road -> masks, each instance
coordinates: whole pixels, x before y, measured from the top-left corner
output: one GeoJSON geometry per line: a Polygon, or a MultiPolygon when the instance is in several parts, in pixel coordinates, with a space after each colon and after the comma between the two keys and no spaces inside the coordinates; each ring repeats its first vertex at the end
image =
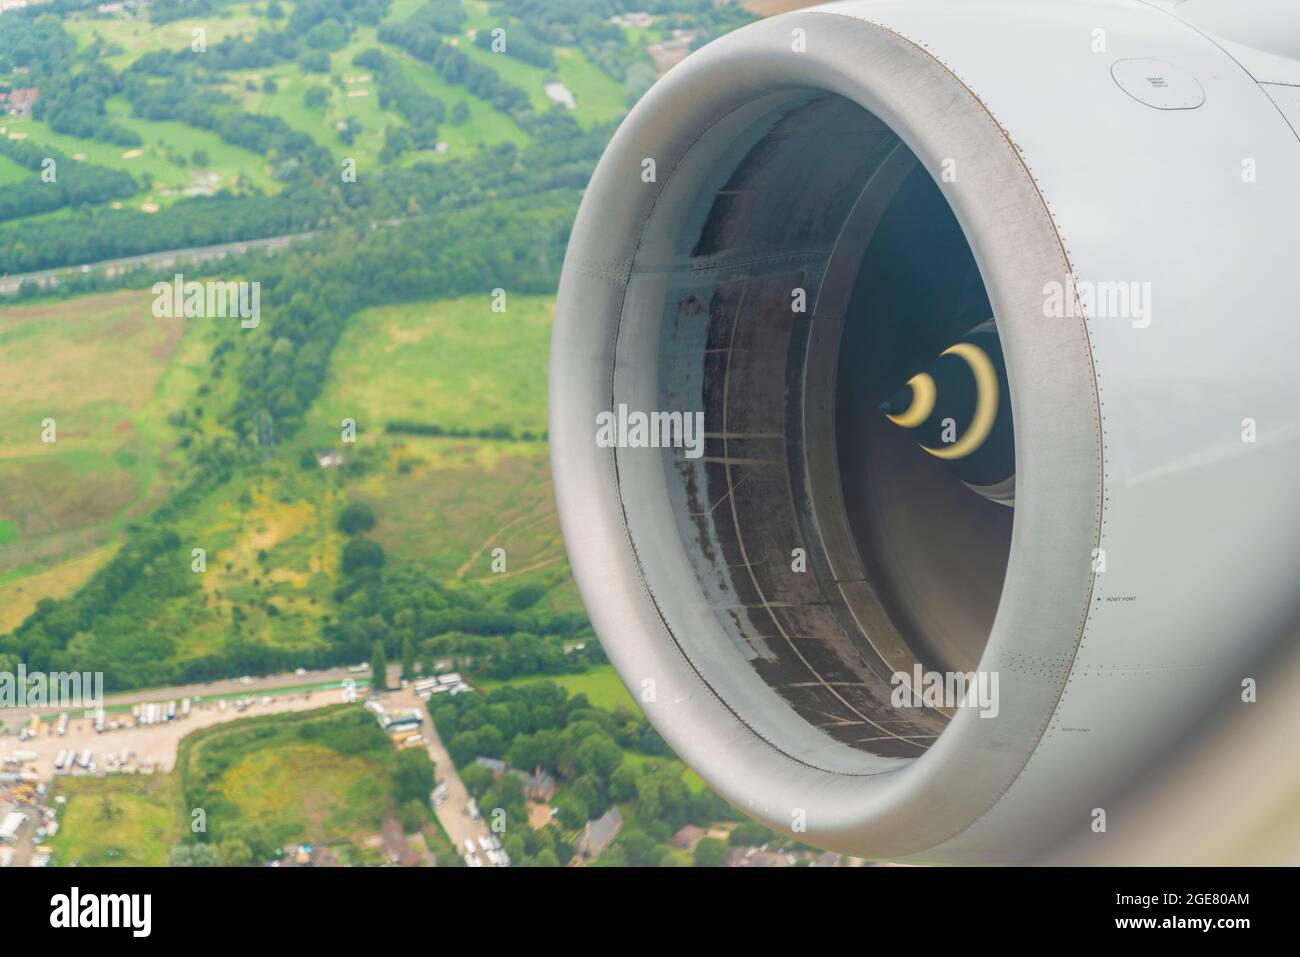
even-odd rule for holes
{"type": "Polygon", "coordinates": [[[471,798],[452,761],[440,737],[425,703],[416,696],[412,686],[397,692],[389,693],[386,701],[396,708],[415,708],[423,710],[426,720],[421,732],[425,739],[428,755],[434,763],[439,782],[447,787],[447,800],[435,809],[438,819],[460,855],[464,857],[466,840],[471,841],[478,850],[476,856],[485,866],[489,866],[479,843],[480,837],[489,837],[490,831],[484,819],[471,818],[469,811],[471,798]]]}
{"type": "MultiPolygon", "coordinates": [[[[242,707],[214,695],[193,706],[189,717],[178,715],[173,721],[96,731],[93,720],[77,712],[71,712],[65,735],[57,735],[55,721],[45,721],[38,735],[20,743],[16,736],[0,739],[0,754],[7,755],[15,751],[29,751],[37,756],[7,770],[34,773],[40,782],[48,782],[56,776],[55,761],[60,752],[91,753],[91,759],[98,771],[126,770],[167,771],[173,769],[180,740],[197,729],[248,717],[311,710],[346,701],[345,693],[336,686],[310,690],[260,694],[249,688],[241,688],[250,702],[242,707]],[[130,759],[124,764],[120,759],[128,754],[130,759]]],[[[78,774],[85,771],[71,768],[65,773],[78,774]]]]}
{"type": "Polygon", "coordinates": [[[143,266],[167,268],[182,262],[196,263],[252,251],[277,251],[295,240],[307,240],[319,234],[314,231],[232,242],[228,243],[155,252],[94,263],[62,267],[0,277],[0,294],[13,294],[24,281],[33,281],[42,286],[52,279],[80,274],[101,273],[109,277],[125,271],[143,266]]]}
{"type": "MultiPolygon", "coordinates": [[[[126,709],[137,703],[164,702],[188,697],[197,698],[256,696],[289,688],[313,688],[337,684],[349,678],[360,683],[368,683],[370,675],[368,665],[364,671],[354,672],[345,667],[312,671],[300,675],[290,672],[254,678],[248,685],[232,679],[150,690],[125,692],[105,696],[102,707],[107,711],[126,709]]],[[[69,711],[80,716],[81,711],[62,707],[0,709],[0,719],[6,731],[14,731],[33,714],[39,713],[43,717],[69,711]]],[[[393,663],[388,665],[388,680],[390,687],[398,684],[401,664],[393,663]]]]}

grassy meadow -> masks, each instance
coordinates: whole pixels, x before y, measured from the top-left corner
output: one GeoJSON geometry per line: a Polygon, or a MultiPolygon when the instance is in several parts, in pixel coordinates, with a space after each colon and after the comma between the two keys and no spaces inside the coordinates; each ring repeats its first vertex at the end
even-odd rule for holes
{"type": "MultiPolygon", "coordinates": [[[[358,705],[336,705],[311,711],[236,720],[196,731],[181,740],[175,771],[163,774],[126,774],[57,778],[53,794],[65,797],[58,834],[50,842],[57,864],[91,866],[166,866],[171,848],[190,837],[191,808],[204,808],[209,844],[255,832],[272,847],[302,843],[351,845],[358,857],[366,854],[363,845],[397,809],[392,776],[396,751],[370,715],[358,705]]],[[[444,837],[440,844],[434,835],[434,847],[454,858],[444,837]]]]}
{"type": "Polygon", "coordinates": [[[152,294],[147,290],[104,293],[66,302],[52,301],[0,309],[0,626],[11,626],[31,611],[39,597],[61,597],[83,582],[108,557],[125,523],[161,503],[175,483],[180,466],[175,447],[178,434],[168,417],[189,404],[207,367],[208,354],[223,331],[210,324],[155,319],[151,313],[152,294]],[[44,423],[53,419],[52,436],[44,423]]]}
{"type": "Polygon", "coordinates": [[[49,842],[58,863],[65,865],[92,866],[166,866],[170,847],[178,841],[184,824],[174,775],[115,775],[102,777],[62,777],[54,785],[54,793],[67,798],[61,816],[59,833],[49,842]]]}

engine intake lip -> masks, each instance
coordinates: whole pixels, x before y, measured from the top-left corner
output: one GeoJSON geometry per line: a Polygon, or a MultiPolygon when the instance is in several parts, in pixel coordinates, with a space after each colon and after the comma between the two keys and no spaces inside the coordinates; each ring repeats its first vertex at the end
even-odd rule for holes
{"type": "Polygon", "coordinates": [[[1103,474],[1100,417],[1088,335],[1081,316],[1052,320],[1043,316],[1043,287],[1072,273],[1048,210],[1019,154],[980,99],[922,47],[877,25],[831,12],[802,12],[768,19],[719,39],[677,66],[644,97],[621,127],[593,175],[573,232],[560,286],[551,355],[550,431],[558,508],[578,588],[611,659],[665,740],[722,795],[773,827],[789,831],[797,815],[806,819],[806,839],[841,851],[882,856],[917,854],[958,835],[998,800],[1026,766],[1065,688],[1092,598],[1091,559],[1100,528],[1103,474]],[[648,468],[640,450],[601,448],[595,441],[596,416],[630,400],[655,409],[655,349],[676,236],[689,212],[681,183],[698,184],[718,158],[707,150],[707,132],[729,117],[757,116],[782,97],[806,90],[826,91],[856,102],[886,124],[921,161],[938,183],[973,252],[999,324],[1012,392],[1016,454],[1016,515],[1001,603],[979,667],[1000,676],[1000,714],[991,720],[961,708],[931,748],[915,759],[885,759],[833,742],[799,718],[748,666],[712,618],[680,545],[661,468],[648,468]],[[945,158],[958,164],[954,183],[938,179],[945,158]],[[646,158],[655,159],[656,183],[641,181],[646,158]],[[791,49],[795,29],[804,30],[805,50],[791,49]]]}

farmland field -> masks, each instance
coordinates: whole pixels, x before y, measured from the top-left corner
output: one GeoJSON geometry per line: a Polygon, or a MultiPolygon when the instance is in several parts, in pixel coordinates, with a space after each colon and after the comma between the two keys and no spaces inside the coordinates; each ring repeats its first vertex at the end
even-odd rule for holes
{"type": "MultiPolygon", "coordinates": [[[[393,567],[417,566],[439,581],[480,586],[489,601],[527,583],[542,586],[553,613],[579,612],[554,509],[545,441],[545,356],[553,303],[549,297],[511,296],[506,313],[493,313],[487,295],[380,307],[354,316],[336,350],[322,396],[308,417],[307,447],[338,448],[338,423],[346,416],[359,421],[359,446],[372,449],[382,465],[344,486],[329,471],[268,462],[259,475],[240,476],[210,491],[172,525],[185,544],[203,547],[209,563],[196,588],[172,597],[164,607],[140,609],[141,621],[166,640],[169,658],[181,662],[221,652],[237,619],[241,634],[286,650],[321,648],[320,630],[329,613],[343,539],[334,524],[347,501],[368,503],[378,518],[372,538],[383,546],[393,567]],[[402,420],[471,431],[471,438],[387,433],[386,424],[402,420]],[[514,432],[514,440],[480,439],[477,432],[503,426],[514,432]],[[509,560],[504,574],[491,568],[494,548],[505,548],[509,560]]],[[[177,477],[177,429],[168,420],[184,409],[188,426],[214,435],[231,384],[205,378],[213,346],[237,331],[214,322],[154,319],[151,293],[141,289],[0,310],[0,599],[0,630],[19,626],[41,598],[70,595],[113,556],[125,523],[162,499],[177,477]],[[55,419],[57,442],[41,442],[41,422],[55,419]],[[196,420],[200,406],[213,414],[196,420]]],[[[85,647],[97,655],[115,655],[108,637],[96,636],[85,647]]]]}
{"type": "Polygon", "coordinates": [[[546,429],[546,356],[554,305],[552,297],[509,295],[505,312],[494,312],[488,289],[480,296],[392,305],[366,310],[354,317],[335,350],[335,358],[319,406],[319,420],[332,426],[344,416],[354,417],[362,428],[378,431],[388,422],[405,420],[478,431],[504,424],[521,437],[525,432],[540,436],[546,429]]]}
{"type": "MultiPolygon", "coordinates": [[[[23,306],[0,311],[0,524],[0,593],[20,606],[35,602],[33,594],[20,599],[12,589],[19,575],[42,573],[109,544],[124,522],[162,500],[179,467],[171,454],[176,435],[167,418],[191,396],[218,329],[153,318],[149,291],[124,291],[86,297],[77,302],[23,306]]],[[[75,581],[79,574],[55,577],[75,581]]]]}
{"type": "Polygon", "coordinates": [[[338,442],[338,425],[345,417],[357,420],[361,444],[383,442],[384,468],[362,479],[351,494],[373,505],[379,520],[374,536],[396,560],[417,561],[445,580],[517,586],[525,579],[562,590],[561,608],[576,609],[553,504],[545,433],[546,348],[553,309],[551,297],[510,296],[505,313],[492,313],[489,295],[455,299],[403,304],[366,310],[354,317],[340,342],[311,427],[314,442],[325,446],[338,442]],[[388,424],[404,422],[468,431],[475,437],[442,437],[384,432],[388,424]],[[504,547],[509,557],[505,575],[490,574],[491,548],[504,547]],[[480,439],[479,430],[509,429],[517,440],[480,439]]]}

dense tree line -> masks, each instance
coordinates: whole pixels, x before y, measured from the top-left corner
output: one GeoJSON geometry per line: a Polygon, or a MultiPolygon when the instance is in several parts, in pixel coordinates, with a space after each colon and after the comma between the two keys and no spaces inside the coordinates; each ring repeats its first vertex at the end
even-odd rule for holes
{"type": "Polygon", "coordinates": [[[441,33],[455,36],[461,33],[467,20],[462,0],[428,0],[412,15],[411,20],[426,23],[441,33]]]}
{"type": "Polygon", "coordinates": [[[136,116],[153,121],[174,120],[199,129],[211,131],[225,141],[264,156],[273,164],[273,177],[284,180],[322,177],[334,172],[333,160],[328,151],[307,134],[294,129],[280,117],[251,114],[225,105],[231,102],[228,96],[194,84],[188,71],[183,69],[160,78],[133,68],[123,86],[136,116]]]}
{"type": "MultiPolygon", "coordinates": [[[[511,198],[539,195],[548,203],[571,196],[570,216],[576,209],[576,191],[585,185],[609,130],[581,131],[569,115],[549,114],[542,118],[531,144],[521,151],[508,143],[440,165],[426,164],[386,169],[382,175],[361,175],[356,183],[332,186],[328,192],[311,184],[291,183],[278,198],[219,196],[180,201],[159,215],[125,210],[87,210],[75,220],[55,220],[0,226],[0,274],[22,272],[196,245],[204,245],[310,230],[330,222],[336,213],[349,209],[367,231],[371,222],[461,209],[511,198]]],[[[26,297],[140,287],[159,277],[147,271],[108,277],[96,274],[76,275],[47,290],[27,282],[20,293],[26,297]]],[[[260,275],[271,270],[264,255],[256,254],[245,262],[227,259],[217,267],[223,274],[255,267],[260,275]]],[[[562,249],[553,236],[546,247],[550,275],[557,273],[562,249]]],[[[310,269],[296,260],[294,267],[300,277],[310,269]]],[[[195,275],[215,267],[196,266],[190,269],[195,275]]],[[[423,294],[439,294],[431,286],[423,294]]]]}
{"type": "Polygon", "coordinates": [[[438,30],[428,22],[422,21],[418,13],[404,23],[388,23],[379,27],[378,40],[402,48],[419,60],[429,63],[446,82],[463,86],[471,93],[526,126],[533,115],[531,102],[525,90],[502,79],[496,71],[470,58],[461,50],[444,42],[438,30]]]}
{"type": "Polygon", "coordinates": [[[180,630],[173,621],[170,627],[158,619],[157,610],[200,587],[189,570],[189,561],[175,532],[165,527],[152,527],[132,532],[116,555],[73,595],[63,600],[41,598],[34,611],[15,631],[0,638],[0,659],[13,655],[30,669],[46,671],[103,671],[107,689],[118,689],[169,683],[177,676],[176,666],[171,664],[180,630]]]}
{"type": "Polygon", "coordinates": [[[96,208],[80,211],[75,217],[52,219],[34,223],[18,222],[0,226],[0,274],[19,273],[79,263],[88,263],[164,250],[186,248],[309,231],[324,225],[338,208],[330,196],[301,185],[290,185],[279,196],[234,196],[224,191],[209,197],[186,198],[175,203],[165,213],[151,214],[136,210],[96,208]]]}
{"type": "Polygon", "coordinates": [[[339,661],[357,661],[369,658],[375,641],[381,642],[388,656],[397,657],[408,640],[425,656],[453,656],[474,661],[471,670],[486,676],[503,678],[529,674],[560,674],[584,670],[590,664],[604,660],[596,643],[590,641],[591,654],[565,655],[558,639],[588,633],[589,625],[584,614],[556,614],[538,603],[525,607],[494,607],[491,593],[446,588],[425,570],[408,567],[386,570],[381,562],[364,563],[344,576],[334,594],[338,617],[323,630],[332,647],[343,648],[339,661]]]}
{"type": "Polygon", "coordinates": [[[545,431],[539,436],[526,430],[516,434],[511,426],[502,423],[491,428],[475,429],[442,426],[437,424],[417,422],[408,420],[393,420],[385,423],[385,432],[392,434],[434,437],[472,438],[496,441],[532,441],[549,438],[545,431]]]}
{"type": "Polygon", "coordinates": [[[372,72],[379,92],[378,100],[381,109],[393,108],[407,120],[409,127],[389,126],[385,128],[385,146],[380,158],[385,165],[391,163],[408,149],[430,149],[437,144],[438,126],[446,116],[446,107],[442,100],[422,90],[406,76],[399,63],[375,47],[354,56],[353,64],[372,72]]]}
{"type": "Polygon", "coordinates": [[[585,186],[611,131],[610,127],[582,130],[571,115],[559,111],[540,115],[532,126],[533,139],[522,150],[509,143],[490,146],[471,157],[459,157],[443,164],[418,163],[408,167],[388,167],[381,176],[362,176],[342,192],[342,200],[354,209],[366,211],[373,219],[459,209],[511,198],[542,194],[561,189],[579,190],[585,186]]]}
{"type": "Polygon", "coordinates": [[[338,229],[312,249],[309,269],[300,268],[307,252],[268,259],[261,283],[264,334],[244,338],[240,394],[234,410],[234,428],[252,442],[268,446],[295,432],[322,385],[330,355],[348,316],[367,306],[438,296],[456,296],[503,286],[522,293],[553,290],[577,197],[569,191],[555,191],[530,198],[481,205],[435,217],[419,217],[385,229],[338,229]]]}
{"type": "Polygon", "coordinates": [[[138,185],[128,173],[80,161],[74,161],[59,151],[37,145],[28,140],[12,140],[0,137],[0,153],[38,174],[50,169],[52,178],[35,175],[26,180],[0,187],[0,221],[51,211],[68,206],[88,205],[127,198],[137,191],[138,185]],[[54,161],[51,168],[46,161],[54,161]]]}
{"type": "MultiPolygon", "coordinates": [[[[552,68],[555,64],[555,57],[551,44],[544,38],[539,36],[527,22],[508,17],[495,28],[504,31],[504,47],[501,52],[531,65],[546,69],[552,68]]],[[[493,49],[495,38],[493,29],[480,29],[475,38],[475,43],[479,48],[487,50],[493,49]]]]}
{"type": "Polygon", "coordinates": [[[29,9],[6,11],[0,35],[0,74],[9,75],[16,68],[26,68],[35,76],[53,76],[67,71],[76,49],[76,40],[64,31],[56,17],[37,17],[37,12],[47,8],[34,7],[29,9]]]}
{"type": "Polygon", "coordinates": [[[54,74],[40,77],[40,92],[32,111],[33,118],[46,121],[55,132],[91,139],[96,139],[127,147],[138,147],[143,142],[137,133],[108,118],[106,102],[109,97],[122,91],[122,78],[104,64],[96,62],[75,74],[54,74]]]}

